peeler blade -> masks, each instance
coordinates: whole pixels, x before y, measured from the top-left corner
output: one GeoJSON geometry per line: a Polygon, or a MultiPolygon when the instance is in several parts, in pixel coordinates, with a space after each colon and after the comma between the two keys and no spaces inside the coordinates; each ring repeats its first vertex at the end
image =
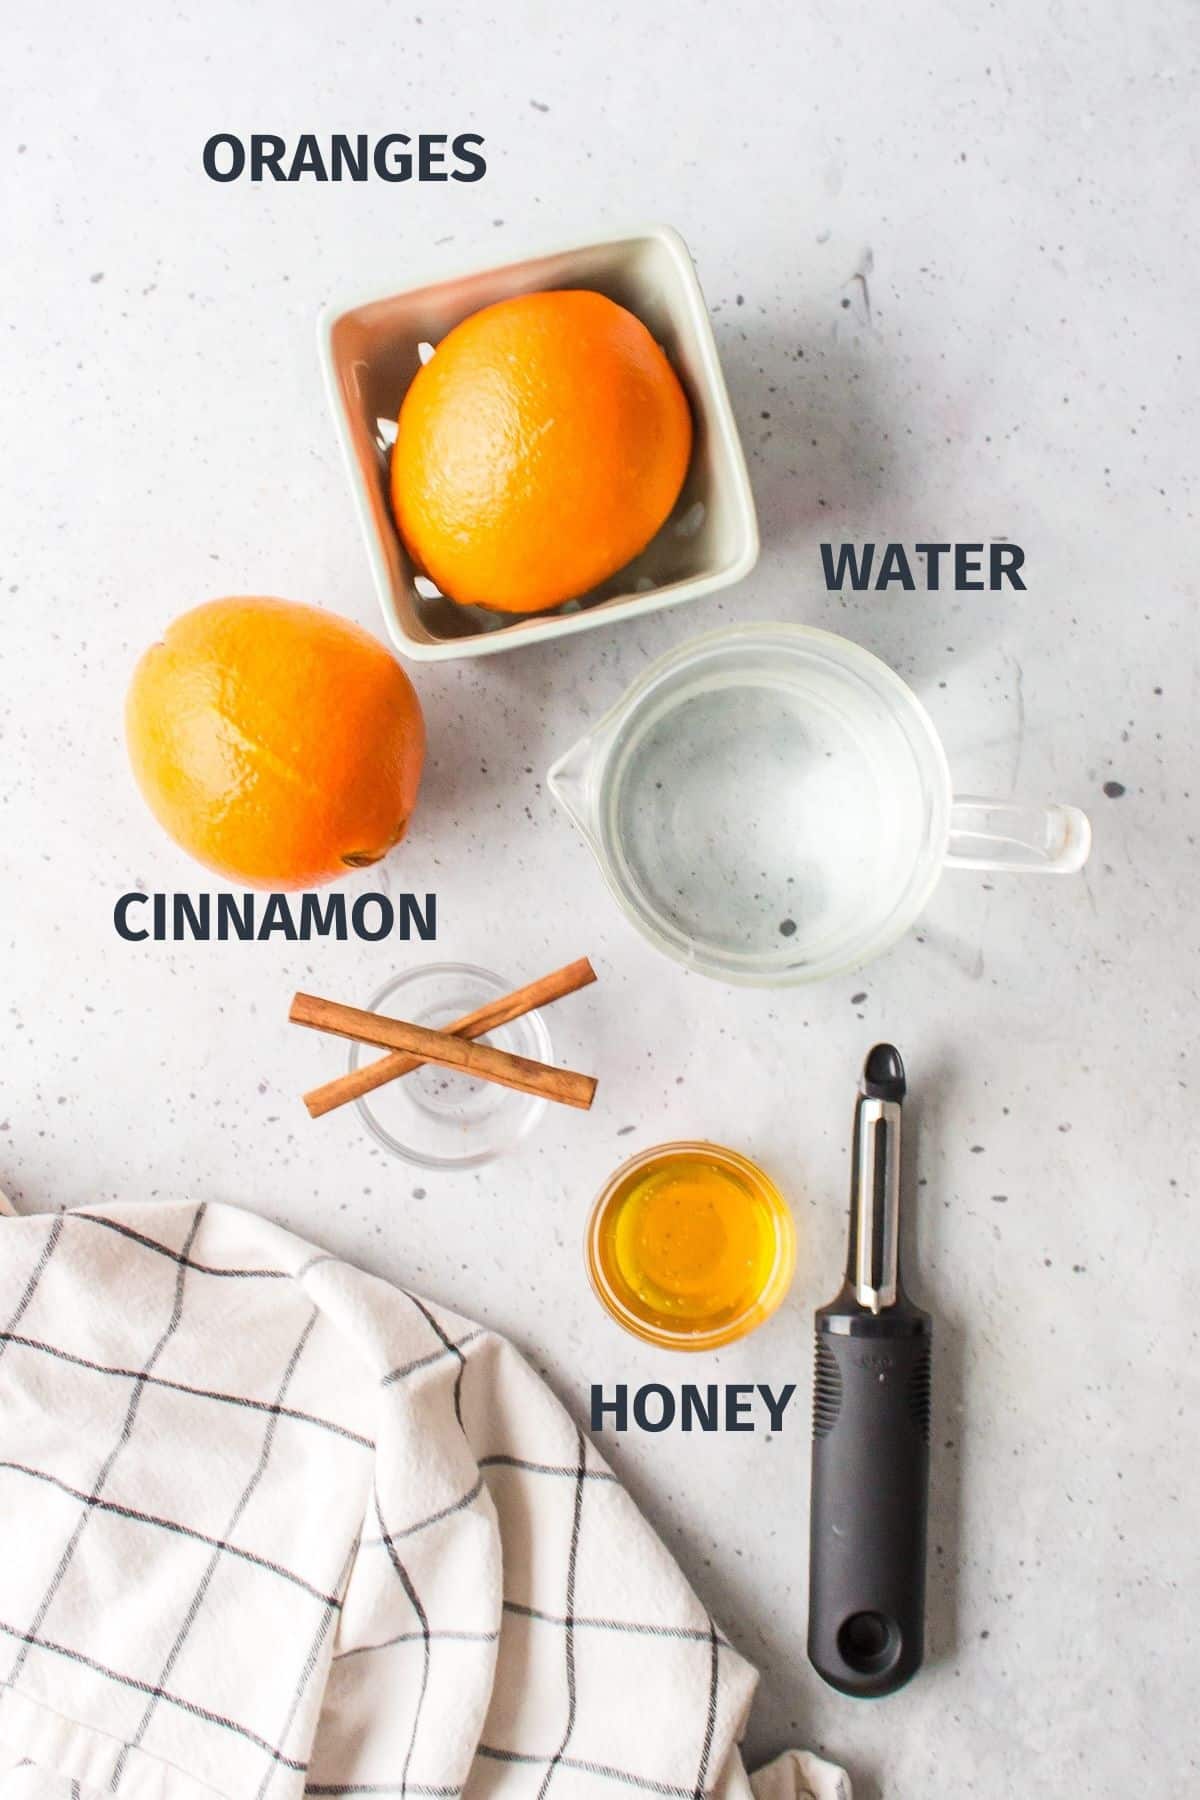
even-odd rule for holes
{"type": "Polygon", "coordinates": [[[899,1255],[899,1204],[902,1101],[907,1087],[902,1059],[893,1044],[877,1044],[865,1061],[855,1113],[852,1161],[852,1192],[850,1242],[847,1276],[859,1304],[876,1315],[897,1303],[900,1292],[899,1255]]]}

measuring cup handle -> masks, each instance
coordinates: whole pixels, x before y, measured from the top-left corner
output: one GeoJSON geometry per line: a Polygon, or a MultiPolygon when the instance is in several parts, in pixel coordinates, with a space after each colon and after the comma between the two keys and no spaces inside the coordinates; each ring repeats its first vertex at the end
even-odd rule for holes
{"type": "Polygon", "coordinates": [[[1056,803],[1044,806],[975,797],[957,797],[952,804],[946,862],[949,866],[978,870],[1067,874],[1081,871],[1089,856],[1092,834],[1088,817],[1075,806],[1056,803]]]}

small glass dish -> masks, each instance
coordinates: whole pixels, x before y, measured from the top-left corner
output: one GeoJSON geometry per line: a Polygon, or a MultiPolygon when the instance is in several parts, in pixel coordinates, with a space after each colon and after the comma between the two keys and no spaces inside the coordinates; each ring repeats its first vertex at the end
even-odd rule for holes
{"type": "Polygon", "coordinates": [[[788,1291],[795,1270],[796,1244],[792,1214],[776,1186],[760,1168],[739,1153],[705,1141],[681,1141],[653,1147],[630,1159],[615,1172],[595,1202],[587,1228],[585,1256],[593,1291],[613,1319],[632,1334],[659,1347],[688,1351],[714,1350],[746,1336],[774,1314],[788,1291]]]}
{"type": "MultiPolygon", "coordinates": [[[[427,1064],[374,1090],[355,1104],[369,1132],[389,1153],[428,1168],[462,1168],[483,1164],[515,1146],[535,1127],[546,1109],[546,1100],[463,1075],[459,1071],[427,1064]]],[[[368,1010],[439,1030],[513,990],[513,983],[478,966],[445,963],[416,968],[389,981],[368,1002],[368,1010]]],[[[488,1032],[485,1040],[499,1049],[547,1063],[554,1061],[550,1036],[541,1013],[534,1011],[488,1032]]],[[[354,1042],[348,1063],[352,1072],[386,1052],[379,1047],[354,1042]]]]}

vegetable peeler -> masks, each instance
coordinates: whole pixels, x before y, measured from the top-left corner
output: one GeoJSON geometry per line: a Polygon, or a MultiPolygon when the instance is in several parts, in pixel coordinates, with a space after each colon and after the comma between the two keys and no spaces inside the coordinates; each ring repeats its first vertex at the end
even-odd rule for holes
{"type": "Polygon", "coordinates": [[[866,1057],[854,1116],[849,1241],[845,1282],[835,1300],[817,1311],[811,1472],[809,1658],[820,1675],[835,1688],[851,1696],[878,1697],[896,1691],[922,1664],[931,1410],[931,1318],[904,1294],[898,1252],[902,1105],[906,1091],[904,1064],[894,1045],[877,1044],[866,1057]]]}

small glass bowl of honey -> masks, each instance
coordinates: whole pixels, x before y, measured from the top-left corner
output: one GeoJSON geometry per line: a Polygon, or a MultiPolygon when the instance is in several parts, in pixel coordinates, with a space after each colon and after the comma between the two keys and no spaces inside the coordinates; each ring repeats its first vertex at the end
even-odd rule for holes
{"type": "Polygon", "coordinates": [[[640,1339],[663,1347],[693,1351],[716,1349],[746,1335],[770,1317],[787,1293],[795,1268],[795,1229],[786,1201],[763,1171],[736,1152],[705,1142],[677,1142],[646,1150],[618,1168],[596,1201],[586,1235],[586,1261],[594,1291],[612,1318],[640,1339]]]}

